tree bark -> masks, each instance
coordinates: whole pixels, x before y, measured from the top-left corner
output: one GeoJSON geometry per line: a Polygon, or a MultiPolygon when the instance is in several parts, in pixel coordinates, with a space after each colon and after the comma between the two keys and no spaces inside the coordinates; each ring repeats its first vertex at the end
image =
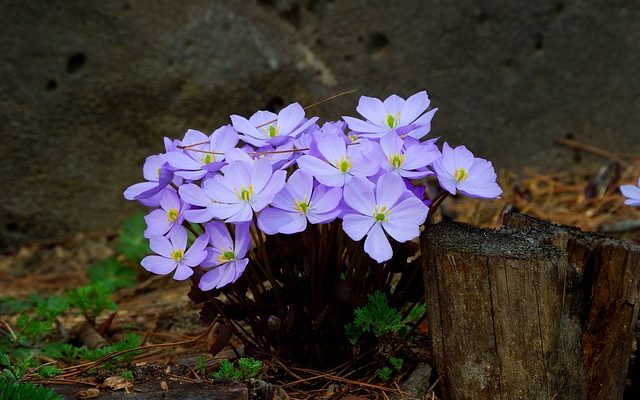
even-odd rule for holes
{"type": "Polygon", "coordinates": [[[444,400],[473,399],[607,399],[622,399],[640,298],[640,245],[549,223],[515,213],[506,218],[505,226],[498,231],[478,228],[458,223],[444,223],[429,227],[421,237],[426,296],[432,336],[435,369],[441,377],[440,387],[444,400]]]}

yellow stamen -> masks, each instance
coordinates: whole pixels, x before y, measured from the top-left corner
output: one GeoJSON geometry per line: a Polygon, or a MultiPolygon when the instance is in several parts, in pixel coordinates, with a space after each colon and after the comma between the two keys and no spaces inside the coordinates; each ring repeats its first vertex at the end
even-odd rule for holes
{"type": "Polygon", "coordinates": [[[406,158],[405,154],[396,154],[388,157],[389,162],[395,170],[401,167],[404,163],[406,158]]]}
{"type": "Polygon", "coordinates": [[[208,164],[214,161],[215,161],[215,155],[213,154],[207,154],[202,156],[201,157],[201,162],[204,164],[208,164]]]}
{"type": "Polygon", "coordinates": [[[235,259],[235,253],[230,249],[222,249],[222,251],[219,257],[218,256],[218,260],[220,263],[224,263],[232,261],[235,259]]]}
{"type": "Polygon", "coordinates": [[[178,209],[174,208],[172,208],[167,211],[167,219],[172,222],[174,222],[178,219],[179,215],[179,213],[178,209]]]}
{"type": "Polygon", "coordinates": [[[375,205],[374,208],[373,216],[377,222],[383,222],[388,221],[388,217],[391,212],[389,209],[388,211],[386,206],[379,207],[378,205],[375,205]]]}
{"type": "Polygon", "coordinates": [[[301,201],[297,200],[298,199],[294,200],[294,209],[295,209],[299,212],[306,214],[310,206],[310,202],[308,200],[306,195],[301,201]]]}
{"type": "Polygon", "coordinates": [[[347,173],[350,169],[352,166],[352,162],[349,156],[342,156],[334,165],[343,173],[347,173]]]}
{"type": "Polygon", "coordinates": [[[464,168],[457,168],[454,172],[454,176],[457,182],[461,182],[468,178],[469,174],[467,170],[464,168]]]}
{"type": "Polygon", "coordinates": [[[250,201],[254,193],[254,191],[252,185],[248,185],[247,187],[241,186],[239,191],[236,188],[236,193],[240,199],[247,202],[250,201]]]}
{"type": "Polygon", "coordinates": [[[386,121],[389,128],[394,128],[399,124],[400,118],[400,113],[396,113],[396,115],[389,114],[387,115],[387,119],[386,121]]]}
{"type": "Polygon", "coordinates": [[[176,261],[180,261],[183,259],[184,255],[184,251],[180,249],[177,249],[170,253],[172,259],[176,261]]]}

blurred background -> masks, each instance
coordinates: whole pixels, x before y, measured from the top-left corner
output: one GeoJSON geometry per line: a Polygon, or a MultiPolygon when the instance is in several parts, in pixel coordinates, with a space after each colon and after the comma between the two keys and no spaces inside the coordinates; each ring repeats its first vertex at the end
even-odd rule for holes
{"type": "Polygon", "coordinates": [[[32,240],[57,240],[79,232],[114,228],[137,207],[121,197],[126,186],[142,180],[143,159],[163,150],[162,137],[180,138],[191,127],[207,133],[228,122],[228,114],[250,115],[257,109],[276,110],[293,101],[306,105],[350,88],[359,92],[340,98],[309,111],[327,120],[354,114],[359,95],[383,97],[396,93],[404,97],[425,89],[438,109],[431,134],[455,144],[465,144],[477,155],[492,160],[498,169],[517,173],[527,166],[542,171],[566,169],[590,162],[592,156],[557,144],[557,139],[571,139],[621,153],[640,153],[640,1],[605,0],[473,1],[269,0],[223,1],[116,0],[110,1],[0,1],[0,132],[3,138],[0,147],[0,250],[9,251],[32,240]]]}

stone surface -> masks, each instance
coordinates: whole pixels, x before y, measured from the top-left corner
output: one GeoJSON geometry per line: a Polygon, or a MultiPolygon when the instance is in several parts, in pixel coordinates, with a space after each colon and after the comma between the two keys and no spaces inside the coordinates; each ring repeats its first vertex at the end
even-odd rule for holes
{"type": "MultiPolygon", "coordinates": [[[[180,137],[188,127],[209,132],[226,122],[228,113],[249,114],[257,108],[276,108],[295,99],[305,104],[346,89],[359,88],[361,94],[384,96],[396,92],[404,96],[426,88],[439,110],[434,121],[434,133],[454,143],[465,143],[478,154],[493,160],[498,168],[518,169],[527,164],[547,168],[567,167],[576,155],[553,144],[557,137],[571,137],[595,145],[626,152],[640,152],[640,79],[636,71],[640,61],[640,3],[625,1],[472,1],[444,2],[413,0],[394,2],[362,0],[246,1],[195,1],[185,2],[140,0],[43,2],[34,0],[0,2],[0,82],[0,132],[2,136],[0,172],[4,188],[0,197],[0,249],[7,249],[25,241],[65,236],[76,231],[112,227],[136,208],[121,198],[122,189],[140,179],[144,157],[162,149],[162,136],[180,137]]],[[[351,95],[314,110],[327,119],[354,112],[357,95],[351,95]]]]}

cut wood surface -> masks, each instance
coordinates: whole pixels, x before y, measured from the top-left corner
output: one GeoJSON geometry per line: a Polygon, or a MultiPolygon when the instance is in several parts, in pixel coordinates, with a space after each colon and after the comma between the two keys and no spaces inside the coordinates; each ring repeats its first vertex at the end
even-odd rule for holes
{"type": "Polygon", "coordinates": [[[432,330],[435,369],[441,377],[442,396],[445,400],[472,399],[621,399],[638,315],[640,274],[640,245],[549,223],[514,213],[506,219],[505,226],[499,231],[478,228],[458,223],[443,223],[428,228],[421,238],[429,322],[432,330]]]}

